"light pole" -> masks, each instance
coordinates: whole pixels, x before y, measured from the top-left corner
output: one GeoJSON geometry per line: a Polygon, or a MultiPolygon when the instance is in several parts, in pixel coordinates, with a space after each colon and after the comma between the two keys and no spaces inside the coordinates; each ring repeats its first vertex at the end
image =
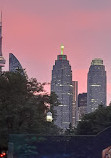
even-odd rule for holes
{"type": "Polygon", "coordinates": [[[46,131],[47,135],[49,135],[51,131],[51,127],[53,118],[52,119],[52,114],[49,110],[49,112],[47,112],[46,119],[46,123],[47,121],[46,126],[46,131]]]}
{"type": "Polygon", "coordinates": [[[53,118],[52,117],[52,113],[50,112],[48,112],[46,118],[47,123],[48,122],[52,122],[53,118]]]}

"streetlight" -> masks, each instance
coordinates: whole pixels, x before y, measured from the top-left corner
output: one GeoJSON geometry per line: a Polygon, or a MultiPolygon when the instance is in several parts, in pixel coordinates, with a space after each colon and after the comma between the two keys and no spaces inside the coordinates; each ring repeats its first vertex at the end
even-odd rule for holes
{"type": "Polygon", "coordinates": [[[48,122],[52,122],[53,118],[52,117],[52,113],[50,112],[48,112],[46,118],[47,123],[48,122]]]}

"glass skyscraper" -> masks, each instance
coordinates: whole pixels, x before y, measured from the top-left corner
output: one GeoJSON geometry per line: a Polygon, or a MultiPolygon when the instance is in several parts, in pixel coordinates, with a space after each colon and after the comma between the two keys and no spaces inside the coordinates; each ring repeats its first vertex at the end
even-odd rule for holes
{"type": "Polygon", "coordinates": [[[20,63],[16,57],[11,53],[9,53],[9,71],[12,72],[16,72],[18,69],[21,73],[22,74],[24,75],[24,71],[20,63]]]}
{"type": "Polygon", "coordinates": [[[95,111],[98,107],[98,105],[103,104],[101,105],[106,106],[106,75],[105,66],[103,64],[103,60],[99,58],[95,58],[97,59],[92,60],[91,65],[89,69],[87,81],[87,112],[89,113],[95,111]]]}
{"type": "Polygon", "coordinates": [[[72,74],[71,67],[68,60],[66,55],[63,55],[63,52],[64,46],[61,46],[61,55],[59,55],[57,56],[57,60],[55,61],[55,65],[53,67],[52,74],[51,87],[51,91],[56,93],[58,97],[60,104],[59,106],[55,107],[56,113],[57,111],[57,116],[55,121],[54,121],[56,125],[65,130],[67,128],[69,128],[69,124],[72,123],[72,102],[73,98],[72,89],[73,89],[72,84],[72,74]]]}

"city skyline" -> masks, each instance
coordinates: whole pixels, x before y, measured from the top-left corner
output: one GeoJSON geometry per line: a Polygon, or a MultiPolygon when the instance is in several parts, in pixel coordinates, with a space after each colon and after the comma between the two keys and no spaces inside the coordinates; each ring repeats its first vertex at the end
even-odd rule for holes
{"type": "Polygon", "coordinates": [[[106,67],[107,74],[108,78],[107,82],[108,86],[108,98],[107,105],[111,99],[111,64],[110,59],[111,55],[111,44],[110,46],[111,38],[111,1],[98,0],[94,1],[82,0],[77,1],[73,0],[65,1],[67,0],[54,1],[48,0],[47,3],[43,1],[29,0],[20,1],[9,0],[1,1],[1,9],[3,13],[3,55],[6,60],[6,66],[4,70],[8,70],[8,54],[13,53],[19,60],[22,65],[26,70],[29,77],[35,77],[41,82],[51,82],[51,69],[53,64],[56,57],[59,53],[61,43],[65,44],[65,54],[67,54],[69,60],[72,68],[73,76],[73,80],[78,82],[79,93],[87,92],[87,75],[89,66],[92,59],[97,58],[102,58],[106,67]]]}

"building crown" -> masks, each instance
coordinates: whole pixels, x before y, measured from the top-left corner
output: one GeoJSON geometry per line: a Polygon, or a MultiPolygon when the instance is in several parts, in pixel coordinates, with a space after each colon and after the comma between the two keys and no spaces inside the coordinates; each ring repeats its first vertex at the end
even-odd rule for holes
{"type": "Polygon", "coordinates": [[[92,60],[91,65],[103,65],[103,60],[100,58],[96,58],[92,60]]]}

